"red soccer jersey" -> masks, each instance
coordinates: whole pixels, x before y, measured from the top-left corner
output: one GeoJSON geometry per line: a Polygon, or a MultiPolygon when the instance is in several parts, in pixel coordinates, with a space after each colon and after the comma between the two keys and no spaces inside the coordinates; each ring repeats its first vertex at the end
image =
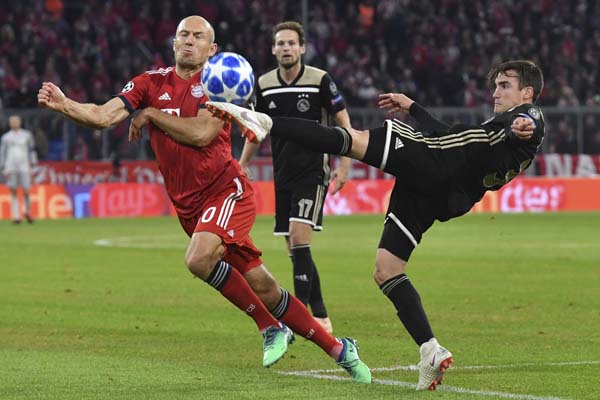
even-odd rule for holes
{"type": "MultiPolygon", "coordinates": [[[[149,128],[151,144],[157,159],[160,170],[164,178],[166,188],[179,216],[186,218],[195,217],[200,211],[204,200],[212,194],[217,193],[235,177],[242,173],[238,163],[231,155],[230,124],[227,124],[208,146],[198,147],[178,143],[157,127],[150,123],[149,128]]],[[[126,84],[119,96],[125,103],[130,112],[147,107],[154,107],[164,112],[180,117],[192,117],[197,115],[198,108],[208,100],[201,88],[201,71],[186,81],[177,75],[173,66],[168,68],[145,72],[126,84]]]]}

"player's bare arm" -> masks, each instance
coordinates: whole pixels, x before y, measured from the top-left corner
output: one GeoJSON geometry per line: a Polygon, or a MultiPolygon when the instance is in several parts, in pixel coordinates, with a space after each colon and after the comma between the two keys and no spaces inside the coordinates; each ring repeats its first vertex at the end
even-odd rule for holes
{"type": "Polygon", "coordinates": [[[246,139],[239,162],[241,167],[244,172],[249,178],[253,178],[250,173],[248,166],[250,161],[254,156],[257,152],[260,146],[260,143],[254,143],[247,140],[246,139]]]}
{"type": "MultiPolygon", "coordinates": [[[[338,168],[335,169],[331,174],[331,180],[334,184],[334,187],[332,189],[331,194],[334,194],[341,190],[346,183],[351,163],[351,159],[347,157],[341,157],[341,162],[338,168]]],[[[337,125],[345,128],[349,132],[353,131],[352,130],[350,119],[348,112],[345,109],[338,112],[334,115],[334,120],[337,125]]]]}
{"type": "Polygon", "coordinates": [[[207,146],[219,133],[223,127],[223,122],[217,119],[213,118],[209,112],[203,109],[199,110],[196,117],[177,117],[163,112],[155,108],[149,107],[143,110],[132,119],[129,131],[129,141],[133,141],[141,138],[142,128],[150,123],[158,127],[176,141],[180,143],[200,147],[207,146]]]}
{"type": "Polygon", "coordinates": [[[124,102],[118,98],[114,98],[101,105],[89,103],[79,103],[67,97],[58,86],[50,82],[44,82],[37,95],[39,106],[45,108],[61,113],[78,123],[91,128],[102,129],[107,128],[114,125],[128,117],[129,113],[125,106],[124,102]]]}

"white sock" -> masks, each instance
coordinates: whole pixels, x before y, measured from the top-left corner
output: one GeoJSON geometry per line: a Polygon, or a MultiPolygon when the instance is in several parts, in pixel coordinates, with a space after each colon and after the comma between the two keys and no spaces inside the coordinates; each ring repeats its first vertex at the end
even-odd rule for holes
{"type": "Polygon", "coordinates": [[[19,203],[18,198],[16,193],[12,193],[14,194],[11,194],[11,208],[12,216],[13,220],[18,220],[20,219],[19,208],[19,203]]]}

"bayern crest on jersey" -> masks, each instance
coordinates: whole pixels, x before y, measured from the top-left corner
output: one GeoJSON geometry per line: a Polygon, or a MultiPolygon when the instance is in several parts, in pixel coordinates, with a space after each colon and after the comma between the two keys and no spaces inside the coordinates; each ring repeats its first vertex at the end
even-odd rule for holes
{"type": "Polygon", "coordinates": [[[197,85],[192,87],[191,91],[191,95],[196,98],[200,98],[204,96],[204,92],[201,85],[199,84],[197,85]]]}

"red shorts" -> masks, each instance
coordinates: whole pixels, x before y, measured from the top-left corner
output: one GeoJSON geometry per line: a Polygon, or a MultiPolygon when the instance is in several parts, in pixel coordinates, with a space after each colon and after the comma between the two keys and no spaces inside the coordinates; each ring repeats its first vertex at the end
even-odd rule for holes
{"type": "Polygon", "coordinates": [[[245,176],[240,176],[233,179],[230,184],[222,191],[206,199],[199,210],[196,217],[188,219],[179,218],[181,225],[190,238],[194,232],[211,232],[218,236],[222,239],[225,250],[223,259],[243,274],[253,268],[262,264],[260,257],[262,253],[254,244],[250,237],[250,232],[256,217],[256,206],[253,188],[245,176]]]}

